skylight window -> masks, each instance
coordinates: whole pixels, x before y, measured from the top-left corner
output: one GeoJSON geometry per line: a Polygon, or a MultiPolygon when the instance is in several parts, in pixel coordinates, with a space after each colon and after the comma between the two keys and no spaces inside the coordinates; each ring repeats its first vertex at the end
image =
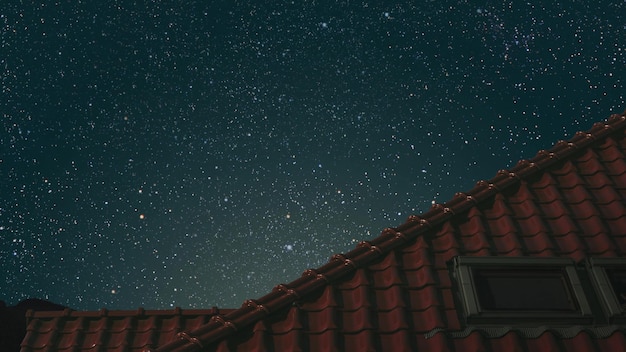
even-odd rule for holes
{"type": "Polygon", "coordinates": [[[457,257],[454,261],[454,275],[459,288],[459,299],[464,309],[465,319],[468,324],[497,324],[505,322],[509,324],[522,324],[534,322],[571,322],[582,323],[592,321],[591,311],[580,282],[574,262],[570,259],[525,257],[457,257]]]}
{"type": "Polygon", "coordinates": [[[572,295],[567,279],[567,274],[562,269],[521,267],[517,268],[495,269],[475,268],[472,273],[476,289],[476,294],[480,308],[485,311],[523,311],[527,310],[544,311],[577,311],[579,308],[576,301],[572,295]]]}
{"type": "Polygon", "coordinates": [[[623,322],[626,320],[626,259],[622,258],[593,258],[588,260],[588,266],[592,275],[596,290],[606,314],[611,321],[619,320],[623,322]]]}
{"type": "Polygon", "coordinates": [[[626,268],[612,268],[606,270],[612,290],[622,311],[626,308],[626,268]]]}

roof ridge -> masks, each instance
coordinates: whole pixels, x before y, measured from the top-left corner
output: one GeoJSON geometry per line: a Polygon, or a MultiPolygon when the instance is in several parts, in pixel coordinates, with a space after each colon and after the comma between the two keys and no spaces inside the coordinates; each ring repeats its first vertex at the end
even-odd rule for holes
{"type": "Polygon", "coordinates": [[[541,150],[531,160],[522,160],[510,170],[500,170],[490,181],[479,181],[474,188],[467,193],[458,193],[449,201],[443,204],[434,204],[432,208],[421,216],[411,215],[406,222],[395,228],[387,228],[382,231],[381,235],[370,241],[362,241],[352,250],[345,254],[334,254],[329,262],[317,269],[307,269],[301,277],[287,284],[279,284],[268,294],[256,300],[246,300],[241,307],[225,315],[214,315],[208,323],[193,331],[178,333],[176,339],[154,350],[149,348],[143,351],[169,352],[174,351],[198,351],[236,332],[246,326],[253,324],[270,315],[294,304],[304,297],[351,273],[373,261],[382,257],[396,248],[416,238],[420,235],[479,204],[535,175],[542,173],[562,160],[570,157],[577,152],[585,149],[597,142],[602,141],[614,134],[626,129],[626,112],[612,115],[604,122],[596,122],[588,132],[578,132],[568,141],[560,141],[548,150],[541,150]]]}

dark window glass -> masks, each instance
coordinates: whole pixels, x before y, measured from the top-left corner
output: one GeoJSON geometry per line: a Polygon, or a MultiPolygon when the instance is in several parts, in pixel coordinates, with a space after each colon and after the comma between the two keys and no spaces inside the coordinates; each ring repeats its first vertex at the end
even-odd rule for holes
{"type": "Polygon", "coordinates": [[[564,272],[559,269],[535,268],[490,269],[482,268],[474,268],[473,273],[479,303],[482,309],[487,311],[491,310],[496,311],[504,310],[509,311],[525,310],[542,311],[577,311],[578,307],[573,298],[564,272]]]}
{"type": "Polygon", "coordinates": [[[607,269],[606,271],[612,287],[614,291],[616,297],[622,309],[626,309],[626,270],[622,269],[607,269]]]}

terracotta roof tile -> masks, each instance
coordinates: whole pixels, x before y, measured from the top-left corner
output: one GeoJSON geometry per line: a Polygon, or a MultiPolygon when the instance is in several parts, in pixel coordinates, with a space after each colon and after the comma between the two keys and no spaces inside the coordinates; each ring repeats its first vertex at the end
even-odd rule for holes
{"type": "Polygon", "coordinates": [[[581,157],[577,164],[578,173],[585,179],[587,183],[593,187],[595,183],[600,182],[605,182],[606,184],[605,178],[608,182],[608,178],[606,176],[606,171],[598,154],[589,148],[581,157]],[[596,175],[600,174],[600,177],[596,176],[596,175]]]}
{"type": "Polygon", "coordinates": [[[615,189],[605,184],[603,187],[592,189],[591,192],[593,195],[594,204],[595,203],[599,205],[603,205],[615,202],[618,202],[622,200],[621,196],[615,191],[615,189]]]}
{"type": "Polygon", "coordinates": [[[438,279],[437,284],[442,290],[447,289],[452,287],[452,280],[448,268],[440,268],[436,270],[436,278],[438,279]]]}
{"type": "Polygon", "coordinates": [[[321,333],[330,330],[335,330],[338,328],[336,322],[338,319],[336,310],[332,308],[328,308],[320,311],[312,311],[306,312],[305,316],[307,321],[306,329],[308,333],[316,334],[317,333],[321,333]]]}
{"type": "MultiPolygon", "coordinates": [[[[517,221],[531,218],[539,216],[541,214],[539,209],[534,198],[529,198],[524,201],[509,201],[509,207],[513,214],[513,221],[517,221]]],[[[520,188],[520,192],[528,192],[527,188],[523,183],[520,188]]]]}
{"type": "Polygon", "coordinates": [[[372,271],[373,281],[373,288],[385,289],[395,285],[402,285],[403,283],[397,267],[392,266],[381,271],[372,271]]]}
{"type": "Polygon", "coordinates": [[[369,285],[365,285],[353,289],[347,290],[341,290],[341,300],[344,311],[353,311],[365,307],[369,307],[374,305],[372,296],[373,291],[369,285]]]}
{"type": "Polygon", "coordinates": [[[552,252],[555,248],[553,241],[548,233],[548,231],[541,220],[533,217],[527,219],[519,220],[518,223],[521,228],[521,234],[520,238],[526,249],[526,252],[530,254],[549,251],[549,255],[554,255],[552,252]]]}
{"type": "Polygon", "coordinates": [[[623,350],[624,346],[626,346],[626,335],[620,332],[615,332],[606,338],[598,340],[597,343],[600,351],[618,351],[623,350]]]}
{"type": "Polygon", "coordinates": [[[370,313],[370,307],[362,307],[358,309],[353,311],[340,311],[342,331],[346,333],[356,333],[366,329],[370,330],[375,328],[374,324],[375,320],[375,315],[370,313]]]}
{"type": "Polygon", "coordinates": [[[457,331],[461,329],[461,323],[458,312],[457,313],[456,307],[454,308],[449,309],[445,309],[444,308],[443,313],[446,319],[446,328],[452,331],[457,331]]]}
{"type": "Polygon", "coordinates": [[[618,250],[613,242],[609,236],[601,232],[597,234],[590,236],[585,236],[584,240],[587,245],[588,251],[588,256],[616,256],[618,250]]]}
{"type": "MultiPolygon", "coordinates": [[[[406,352],[415,351],[413,339],[409,331],[405,330],[399,330],[391,333],[381,334],[376,337],[379,341],[379,344],[374,343],[370,345],[369,350],[374,351],[379,351],[383,349],[383,346],[390,351],[402,351],[406,352]]],[[[367,348],[365,349],[354,349],[354,351],[368,350],[367,348]]],[[[347,351],[350,349],[346,349],[347,351]]]]}
{"type": "MultiPolygon", "coordinates": [[[[417,348],[414,350],[419,351],[435,351],[448,352],[452,351],[453,342],[449,339],[442,333],[438,333],[431,337],[428,337],[424,334],[416,334],[415,339],[417,348]]],[[[459,341],[460,343],[460,347],[463,348],[463,341],[459,341]]],[[[462,351],[458,350],[454,349],[457,351],[462,351]]]]}
{"type": "Polygon", "coordinates": [[[335,307],[340,306],[336,299],[335,289],[330,286],[326,286],[319,296],[317,295],[311,299],[301,302],[300,306],[303,310],[308,311],[319,311],[327,308],[328,307],[335,307]]]}
{"type": "Polygon", "coordinates": [[[426,333],[434,329],[439,328],[443,328],[447,325],[444,322],[444,318],[442,315],[442,311],[440,307],[436,307],[431,305],[421,310],[408,311],[411,320],[410,320],[416,332],[421,333],[426,333]]]}
{"type": "Polygon", "coordinates": [[[573,257],[575,252],[582,252],[574,255],[580,255],[584,256],[585,251],[586,247],[577,235],[572,232],[570,232],[563,235],[555,235],[551,238],[554,238],[558,245],[558,252],[563,256],[573,257]]]}
{"type": "Polygon", "coordinates": [[[583,331],[571,339],[563,339],[561,340],[564,346],[567,351],[580,351],[580,352],[597,350],[594,340],[587,332],[583,331]]]}
{"type": "Polygon", "coordinates": [[[610,220],[618,219],[626,215],[626,207],[624,207],[624,203],[620,199],[604,204],[598,204],[599,214],[597,215],[601,215],[603,219],[612,219],[610,220]]]}
{"type": "MultiPolygon", "coordinates": [[[[285,334],[273,335],[273,344],[272,349],[276,351],[305,351],[308,350],[302,346],[306,346],[305,341],[303,338],[303,334],[296,330],[290,332],[285,334]]],[[[266,348],[267,345],[262,341],[251,343],[255,346],[266,348]]],[[[259,336],[259,338],[265,339],[267,336],[259,336]]]]}
{"type": "Polygon", "coordinates": [[[342,350],[349,351],[376,351],[376,339],[372,330],[365,330],[354,334],[350,333],[345,333],[344,344],[342,350]]]}
{"type": "Polygon", "coordinates": [[[313,333],[308,335],[309,344],[306,349],[316,351],[340,351],[340,346],[346,344],[338,344],[337,342],[341,340],[339,337],[339,333],[335,330],[327,330],[320,333],[313,333]]]}
{"type": "Polygon", "coordinates": [[[409,326],[407,318],[407,310],[402,307],[397,307],[388,311],[378,311],[378,331],[384,334],[387,333],[392,333],[402,329],[407,330],[409,326]]]}
{"type": "MultiPolygon", "coordinates": [[[[554,218],[546,218],[545,221],[548,225],[553,239],[557,239],[558,243],[558,238],[569,234],[573,234],[575,236],[568,238],[577,243],[576,237],[577,239],[578,228],[574,221],[571,217],[562,215],[554,218]]],[[[552,203],[556,208],[558,203],[556,204],[552,203]]]]}
{"type": "Polygon", "coordinates": [[[559,187],[566,189],[572,188],[578,185],[584,185],[585,183],[574,164],[570,161],[565,162],[561,168],[555,169],[551,172],[555,177],[556,180],[558,181],[559,187]]]}
{"type": "MultiPolygon", "coordinates": [[[[375,306],[377,310],[384,312],[399,308],[405,309],[404,308],[408,307],[406,300],[405,290],[404,287],[398,286],[393,286],[383,290],[378,290],[378,289],[374,291],[375,301],[375,306]]],[[[365,296],[364,299],[369,297],[365,296]]]]}
{"type": "Polygon", "coordinates": [[[435,264],[434,268],[437,270],[442,269],[446,269],[448,263],[456,257],[462,254],[469,256],[487,256],[491,255],[491,248],[484,248],[476,252],[461,252],[455,248],[450,249],[443,252],[439,253],[439,255],[435,257],[435,264]]]}
{"type": "Polygon", "coordinates": [[[438,287],[434,285],[430,285],[414,290],[408,290],[409,309],[414,310],[422,311],[435,306],[439,307],[442,304],[439,300],[439,294],[438,287]]]}
{"type": "MultiPolygon", "coordinates": [[[[609,233],[613,236],[618,236],[626,233],[626,214],[618,218],[612,219],[603,219],[606,224],[608,228],[608,233],[609,233]]],[[[626,252],[621,252],[625,254],[626,254],[626,252]]]]}
{"type": "MultiPolygon", "coordinates": [[[[453,339],[452,342],[454,347],[454,351],[470,351],[476,347],[480,345],[482,350],[487,350],[489,345],[489,341],[485,341],[482,335],[478,332],[474,332],[470,334],[470,335],[463,339],[453,339]]],[[[442,333],[437,335],[443,335],[442,333]]]]}
{"type": "Polygon", "coordinates": [[[502,236],[493,236],[494,245],[496,253],[510,256],[524,256],[523,248],[521,244],[516,236],[509,233],[502,236]]]}
{"type": "Polygon", "coordinates": [[[408,252],[403,253],[403,266],[404,270],[417,270],[423,268],[424,266],[429,267],[433,265],[430,258],[430,254],[427,254],[428,250],[425,246],[424,248],[419,248],[414,251],[408,252]]]}
{"type": "Polygon", "coordinates": [[[614,182],[617,187],[622,189],[626,187],[626,182],[622,177],[626,171],[626,163],[623,158],[617,158],[614,160],[608,160],[604,162],[605,167],[608,175],[614,182]]]}
{"type": "Polygon", "coordinates": [[[509,332],[500,338],[495,339],[486,341],[485,342],[490,345],[493,351],[517,351],[521,352],[526,350],[525,345],[525,339],[520,337],[517,333],[513,332],[509,332]]]}
{"type": "MultiPolygon", "coordinates": [[[[295,331],[303,330],[304,328],[302,321],[305,312],[292,306],[286,313],[276,315],[282,319],[276,319],[267,321],[272,333],[279,335],[285,334],[290,332],[295,331]]],[[[261,325],[258,328],[260,331],[261,329],[266,330],[265,325],[261,325]]]]}
{"type": "Polygon", "coordinates": [[[535,339],[526,339],[526,346],[528,347],[528,351],[559,351],[563,350],[560,343],[560,339],[556,337],[550,332],[545,332],[535,339]]]}
{"type": "Polygon", "coordinates": [[[213,316],[222,313],[227,313],[232,310],[220,311],[216,309],[206,310],[195,310],[145,311],[141,309],[135,311],[111,311],[103,310],[96,312],[57,311],[51,312],[44,311],[39,312],[28,311],[27,316],[30,322],[27,329],[27,334],[22,343],[22,351],[88,351],[95,350],[118,351],[140,351],[146,347],[162,345],[176,338],[177,333],[181,331],[198,329],[213,316]]]}

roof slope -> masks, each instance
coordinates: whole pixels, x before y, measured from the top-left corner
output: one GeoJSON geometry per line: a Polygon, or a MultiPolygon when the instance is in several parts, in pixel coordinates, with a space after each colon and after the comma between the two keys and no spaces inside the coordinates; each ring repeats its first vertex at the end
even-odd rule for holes
{"type": "MultiPolygon", "coordinates": [[[[191,326],[179,325],[149,344],[141,345],[135,337],[127,337],[127,350],[145,346],[145,351],[312,350],[435,350],[447,351],[494,350],[514,346],[520,350],[623,350],[626,343],[624,326],[613,325],[597,327],[571,326],[561,329],[538,327],[518,329],[502,326],[479,330],[466,329],[460,320],[448,264],[455,256],[514,256],[565,257],[580,260],[589,257],[625,257],[626,247],[626,114],[612,116],[607,122],[595,124],[589,132],[579,132],[568,142],[561,141],[548,151],[540,151],[533,159],[520,161],[513,169],[500,171],[492,180],[479,182],[470,192],[456,194],[453,199],[420,216],[412,216],[402,225],[384,230],[378,238],[361,243],[349,253],[336,255],[322,268],[306,270],[300,278],[288,284],[280,284],[270,293],[256,300],[247,300],[239,309],[207,315],[202,323],[191,326]]],[[[43,329],[35,318],[30,323],[21,351],[45,350],[28,341],[44,341],[37,337],[49,330],[61,335],[68,329],[58,325],[43,329]]],[[[76,339],[75,350],[89,350],[88,346],[76,339]]],[[[120,346],[101,346],[108,351],[122,351],[120,346]]],[[[150,326],[157,331],[160,324],[153,321],[150,326]]],[[[83,325],[86,330],[94,328],[83,325]]]]}
{"type": "Polygon", "coordinates": [[[205,324],[214,316],[227,313],[232,310],[218,310],[217,308],[201,310],[181,310],[183,309],[147,311],[140,308],[134,311],[109,311],[105,309],[98,311],[84,312],[69,310],[52,312],[30,311],[26,314],[26,318],[29,322],[26,335],[21,345],[21,351],[140,351],[161,345],[177,338],[177,334],[181,331],[195,330],[205,324]]]}
{"type": "Polygon", "coordinates": [[[592,333],[582,332],[567,340],[549,332],[521,343],[524,339],[518,332],[510,332],[499,337],[487,337],[477,332],[469,334],[456,345],[443,334],[432,333],[441,330],[461,330],[447,264],[454,256],[563,256],[579,260],[589,256],[615,257],[626,254],[626,138],[626,115],[613,115],[606,123],[597,123],[587,133],[579,132],[568,142],[561,141],[548,151],[540,151],[532,160],[519,162],[512,170],[502,170],[488,182],[481,181],[468,194],[460,193],[444,205],[436,205],[423,216],[412,216],[401,226],[384,230],[378,238],[361,244],[347,254],[333,256],[329,263],[318,269],[305,271],[302,277],[288,284],[279,285],[269,294],[257,300],[246,301],[241,308],[227,315],[214,317],[205,325],[161,347],[157,351],[192,351],[206,348],[222,350],[363,350],[374,349],[397,350],[461,350],[487,344],[496,349],[514,343],[532,350],[541,345],[560,347],[586,346],[608,350],[612,343],[625,344],[625,334],[612,334],[608,338],[591,341],[592,333]]]}

